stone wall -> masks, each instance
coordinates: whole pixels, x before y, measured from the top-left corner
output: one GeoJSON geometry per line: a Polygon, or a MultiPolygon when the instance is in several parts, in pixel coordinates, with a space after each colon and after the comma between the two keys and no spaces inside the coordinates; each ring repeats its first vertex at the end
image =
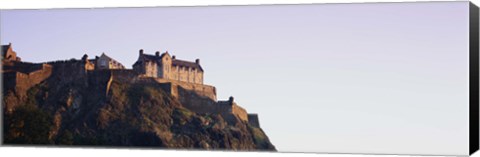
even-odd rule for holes
{"type": "Polygon", "coordinates": [[[140,64],[133,66],[133,69],[138,72],[143,76],[148,77],[158,77],[159,73],[157,64],[153,62],[147,61],[149,62],[143,62],[140,64]]]}
{"type": "Polygon", "coordinates": [[[171,76],[170,78],[174,80],[193,83],[199,84],[203,84],[203,72],[197,69],[186,67],[175,66],[174,68],[173,66],[170,76],[171,76]]]}
{"type": "Polygon", "coordinates": [[[248,114],[248,123],[252,126],[260,128],[259,120],[258,119],[258,115],[256,114],[248,114]]]}
{"type": "Polygon", "coordinates": [[[47,64],[52,65],[53,68],[52,73],[54,73],[54,81],[58,81],[59,83],[68,82],[73,82],[76,84],[84,84],[86,79],[82,79],[86,77],[87,77],[87,65],[86,67],[87,62],[81,60],[77,60],[71,59],[73,60],[61,61],[47,62],[47,64]]]}
{"type": "Polygon", "coordinates": [[[25,73],[29,73],[35,71],[40,70],[43,68],[43,64],[34,63],[26,62],[21,62],[11,61],[5,60],[7,61],[2,61],[2,71],[5,72],[13,71],[25,73]]]}
{"type": "Polygon", "coordinates": [[[26,73],[26,78],[27,76],[31,83],[32,84],[37,84],[44,80],[50,76],[52,72],[52,66],[47,64],[42,64],[41,67],[43,67],[39,70],[31,72],[27,74],[26,73]]]}
{"type": "Polygon", "coordinates": [[[229,113],[235,115],[239,118],[244,121],[248,121],[247,112],[246,110],[238,105],[237,104],[237,103],[233,101],[233,97],[231,97],[230,100],[224,101],[218,101],[217,104],[218,104],[220,108],[219,109],[221,110],[215,110],[220,113],[224,112],[229,113]]]}
{"type": "Polygon", "coordinates": [[[52,73],[52,66],[47,64],[32,64],[32,66],[36,68],[40,67],[39,69],[34,71],[30,71],[29,73],[25,73],[20,71],[14,71],[4,72],[2,73],[4,78],[3,77],[4,89],[7,90],[13,90],[17,92],[18,93],[24,93],[30,88],[43,81],[49,77],[52,73]]]}
{"type": "MultiPolygon", "coordinates": [[[[160,70],[159,74],[159,78],[169,79],[173,79],[171,77],[173,72],[172,67],[172,59],[168,53],[161,58],[161,61],[157,68],[158,69],[160,70]]],[[[160,52],[156,52],[156,56],[160,56],[160,52]]]]}
{"type": "Polygon", "coordinates": [[[145,75],[148,77],[159,77],[157,76],[161,75],[161,73],[160,69],[155,62],[146,62],[145,69],[145,75]]]}
{"type": "Polygon", "coordinates": [[[204,73],[198,70],[197,71],[196,69],[197,73],[195,77],[195,83],[202,84],[203,84],[203,79],[204,73]]]}
{"type": "Polygon", "coordinates": [[[105,95],[108,95],[110,90],[110,86],[113,80],[118,81],[124,83],[132,83],[136,81],[139,74],[138,72],[130,69],[101,69],[103,70],[98,70],[88,71],[88,76],[90,83],[88,84],[93,84],[97,86],[96,88],[99,88],[101,92],[102,91],[105,90],[105,95]]]}
{"type": "Polygon", "coordinates": [[[234,102],[233,101],[232,110],[231,108],[231,113],[237,116],[242,120],[244,121],[248,121],[247,112],[246,110],[238,105],[234,102]]]}
{"type": "Polygon", "coordinates": [[[165,79],[155,78],[154,80],[162,84],[168,84],[170,89],[166,90],[175,97],[187,108],[195,112],[200,113],[212,113],[231,114],[236,116],[240,119],[244,121],[248,121],[247,112],[245,109],[236,104],[233,100],[223,101],[217,101],[216,94],[216,89],[212,86],[199,84],[195,84],[179,81],[165,79]]]}
{"type": "Polygon", "coordinates": [[[129,69],[112,69],[108,70],[104,70],[107,72],[111,73],[111,75],[113,78],[114,79],[122,81],[122,82],[133,81],[140,75],[139,73],[133,70],[129,69]]]}
{"type": "Polygon", "coordinates": [[[16,62],[2,61],[2,73],[5,78],[3,82],[5,86],[6,85],[4,89],[9,90],[20,91],[17,93],[23,93],[30,88],[39,83],[45,80],[51,76],[55,76],[52,81],[59,83],[78,79],[85,76],[87,67],[85,61],[77,60],[73,59],[71,60],[65,60],[42,63],[16,62]]]}
{"type": "Polygon", "coordinates": [[[186,90],[185,91],[193,91],[199,96],[207,98],[212,100],[215,101],[217,100],[216,95],[216,88],[210,85],[196,84],[185,82],[173,80],[159,78],[155,78],[156,81],[160,83],[168,83],[166,82],[172,83],[172,92],[171,94],[176,97],[185,97],[193,93],[182,93],[184,91],[178,90],[177,86],[182,88],[186,90]]]}

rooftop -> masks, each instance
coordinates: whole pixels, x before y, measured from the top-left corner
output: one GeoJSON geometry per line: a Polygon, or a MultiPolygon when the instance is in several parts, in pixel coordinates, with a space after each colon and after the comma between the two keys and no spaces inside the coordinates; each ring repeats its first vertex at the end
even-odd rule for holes
{"type": "MultiPolygon", "coordinates": [[[[203,71],[203,69],[200,65],[195,62],[185,61],[186,60],[181,60],[174,58],[172,58],[172,65],[174,66],[185,67],[189,67],[194,69],[198,69],[201,71],[203,71]]],[[[141,56],[145,60],[160,63],[161,59],[162,58],[167,54],[169,53],[167,52],[165,52],[160,55],[156,56],[158,55],[141,54],[140,58],[141,56]]],[[[137,64],[136,62],[135,64],[137,64]]]]}

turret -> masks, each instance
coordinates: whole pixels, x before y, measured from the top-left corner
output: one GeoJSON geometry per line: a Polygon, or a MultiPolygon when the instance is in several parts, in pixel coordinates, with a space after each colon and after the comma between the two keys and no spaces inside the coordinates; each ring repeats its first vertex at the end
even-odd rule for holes
{"type": "Polygon", "coordinates": [[[229,104],[232,105],[233,105],[234,99],[234,97],[232,96],[230,96],[228,102],[229,100],[229,104]]]}

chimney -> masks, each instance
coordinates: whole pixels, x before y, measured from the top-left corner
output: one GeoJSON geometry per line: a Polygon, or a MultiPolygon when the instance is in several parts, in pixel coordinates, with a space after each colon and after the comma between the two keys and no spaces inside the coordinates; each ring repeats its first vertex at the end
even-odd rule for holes
{"type": "Polygon", "coordinates": [[[157,56],[157,58],[160,54],[160,52],[158,51],[156,51],[155,56],[157,56]]]}
{"type": "Polygon", "coordinates": [[[143,55],[144,51],[143,49],[140,49],[139,52],[140,55],[143,55]]]}
{"type": "Polygon", "coordinates": [[[173,54],[172,59],[176,59],[176,56],[174,55],[173,54]]]}
{"type": "Polygon", "coordinates": [[[196,64],[200,64],[200,59],[196,59],[195,62],[196,64]]]}

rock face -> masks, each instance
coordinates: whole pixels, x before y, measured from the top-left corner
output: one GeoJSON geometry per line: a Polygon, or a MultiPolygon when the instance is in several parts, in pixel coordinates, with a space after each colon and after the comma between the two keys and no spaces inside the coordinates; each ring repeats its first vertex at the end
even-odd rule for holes
{"type": "MultiPolygon", "coordinates": [[[[4,144],[45,144],[91,146],[128,146],[158,148],[225,150],[246,150],[275,151],[275,147],[270,142],[263,130],[257,125],[252,125],[233,114],[198,113],[188,109],[176,98],[167,92],[162,84],[154,80],[110,77],[101,71],[92,72],[82,69],[81,64],[77,66],[73,65],[68,62],[51,64],[53,68],[49,77],[24,91],[8,89],[4,86],[3,107],[12,106],[11,110],[4,110],[4,127],[3,134],[4,144]]],[[[4,79],[4,83],[10,81],[4,79]]]]}

